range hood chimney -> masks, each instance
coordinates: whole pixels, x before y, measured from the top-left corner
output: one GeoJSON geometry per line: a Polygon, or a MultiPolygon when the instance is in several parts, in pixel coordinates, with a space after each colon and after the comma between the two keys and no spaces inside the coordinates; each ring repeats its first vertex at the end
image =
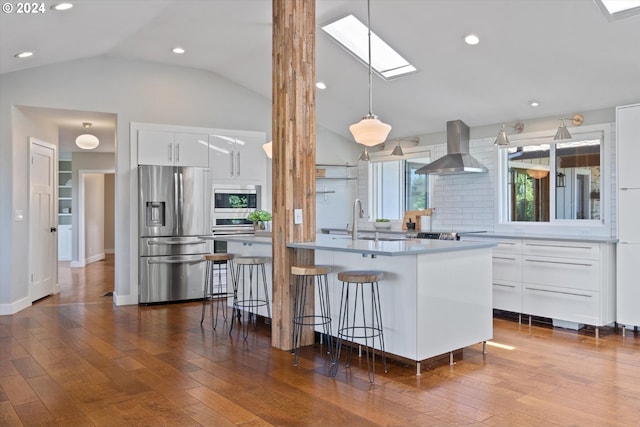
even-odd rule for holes
{"type": "Polygon", "coordinates": [[[447,154],[439,159],[430,163],[415,171],[416,174],[439,174],[437,175],[450,174],[475,173],[488,172],[488,169],[477,160],[469,154],[469,137],[470,133],[469,128],[462,120],[447,121],[447,154]]]}

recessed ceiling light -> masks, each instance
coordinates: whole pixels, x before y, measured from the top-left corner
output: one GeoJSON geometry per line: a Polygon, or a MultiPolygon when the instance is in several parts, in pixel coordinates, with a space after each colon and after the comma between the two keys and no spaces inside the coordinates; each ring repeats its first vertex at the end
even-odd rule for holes
{"type": "Polygon", "coordinates": [[[473,46],[478,44],[479,42],[480,41],[478,36],[474,34],[470,34],[466,36],[465,35],[464,41],[469,45],[473,46]]]}
{"type": "Polygon", "coordinates": [[[528,101],[529,106],[534,107],[538,107],[540,105],[539,101],[535,100],[532,100],[528,101]]]}
{"type": "Polygon", "coordinates": [[[326,84],[323,82],[317,82],[316,85],[317,88],[323,90],[327,88],[326,84]]]}
{"type": "Polygon", "coordinates": [[[174,47],[172,50],[173,53],[178,54],[184,54],[185,52],[185,50],[181,47],[174,47]]]}
{"type": "Polygon", "coordinates": [[[65,2],[61,3],[54,4],[51,8],[52,10],[61,11],[69,10],[70,9],[74,7],[75,6],[71,3],[65,2]]]}
{"type": "Polygon", "coordinates": [[[34,53],[29,51],[24,51],[26,52],[21,52],[17,54],[13,55],[17,58],[22,58],[20,59],[28,58],[34,55],[34,53]]]}

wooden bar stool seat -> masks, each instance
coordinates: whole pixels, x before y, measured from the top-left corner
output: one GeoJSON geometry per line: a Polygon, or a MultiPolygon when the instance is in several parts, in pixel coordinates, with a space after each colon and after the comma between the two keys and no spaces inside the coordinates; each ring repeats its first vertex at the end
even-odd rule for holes
{"type": "Polygon", "coordinates": [[[211,316],[212,328],[216,330],[218,316],[221,303],[223,306],[223,317],[226,322],[227,318],[227,298],[233,296],[233,284],[230,288],[228,285],[233,283],[233,270],[232,261],[235,255],[222,253],[204,255],[206,261],[202,313],[200,325],[203,324],[207,300],[211,301],[211,316]],[[231,281],[227,280],[231,277],[231,281]],[[215,314],[214,311],[214,304],[215,306],[215,314]]]}
{"type": "MultiPolygon", "coordinates": [[[[233,262],[235,267],[234,282],[234,308],[233,312],[243,324],[243,337],[246,342],[248,335],[248,326],[251,321],[255,330],[258,311],[258,307],[266,307],[267,318],[271,320],[270,299],[267,283],[265,264],[271,262],[271,258],[263,256],[235,256],[233,262]],[[242,322],[242,313],[246,311],[248,314],[248,322],[242,322]],[[260,281],[262,281],[262,296],[260,293],[260,281]]],[[[231,322],[230,335],[233,327],[233,322],[231,322]]]]}
{"type": "Polygon", "coordinates": [[[364,343],[366,354],[369,381],[373,384],[375,377],[375,338],[378,338],[378,350],[381,352],[384,370],[387,371],[379,290],[378,282],[384,278],[384,272],[375,270],[356,270],[339,272],[337,276],[342,283],[341,301],[338,322],[338,341],[332,375],[336,376],[337,372],[343,339],[351,342],[347,359],[346,366],[350,366],[352,358],[353,344],[364,343]],[[368,308],[367,301],[371,301],[368,308]]]}
{"type": "Polygon", "coordinates": [[[305,265],[303,266],[291,266],[291,273],[295,278],[295,290],[293,324],[293,340],[294,366],[298,365],[300,351],[302,332],[303,326],[313,326],[315,331],[315,326],[322,326],[323,335],[327,343],[329,358],[333,362],[331,321],[331,317],[327,276],[330,271],[330,267],[318,265],[305,265]],[[306,303],[307,299],[307,292],[310,287],[313,293],[314,285],[318,296],[314,299],[320,304],[320,314],[316,314],[315,306],[308,307],[306,303]]]}

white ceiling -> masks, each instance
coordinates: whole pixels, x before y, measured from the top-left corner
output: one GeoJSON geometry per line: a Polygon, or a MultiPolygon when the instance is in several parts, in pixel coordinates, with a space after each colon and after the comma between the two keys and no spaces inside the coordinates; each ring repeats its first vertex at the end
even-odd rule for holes
{"type": "MultiPolygon", "coordinates": [[[[444,132],[447,120],[463,119],[470,127],[544,117],[570,117],[574,113],[640,102],[640,15],[609,22],[593,0],[371,0],[371,28],[418,68],[418,74],[386,82],[374,76],[373,111],[384,121],[394,126],[390,138],[444,132]],[[480,38],[480,44],[474,47],[463,44],[463,36],[475,32],[480,38]],[[527,105],[532,98],[541,102],[536,109],[527,105]]],[[[94,0],[74,2],[76,7],[66,12],[51,11],[35,16],[1,13],[0,18],[0,74],[79,58],[103,55],[138,59],[209,70],[262,95],[271,98],[271,0],[94,0]],[[13,54],[25,50],[35,51],[36,56],[19,61],[13,54]],[[186,49],[185,55],[175,55],[169,50],[178,44],[186,49]]],[[[316,74],[329,88],[316,94],[318,124],[349,138],[348,127],[368,112],[367,69],[320,30],[320,25],[351,12],[366,23],[366,0],[316,0],[317,33],[316,74]]]]}

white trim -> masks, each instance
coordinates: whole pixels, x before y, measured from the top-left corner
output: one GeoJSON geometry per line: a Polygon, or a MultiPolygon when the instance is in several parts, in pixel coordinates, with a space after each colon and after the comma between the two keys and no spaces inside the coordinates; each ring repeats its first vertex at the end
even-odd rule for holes
{"type": "Polygon", "coordinates": [[[0,315],[12,315],[22,310],[31,306],[32,304],[30,300],[30,296],[29,295],[21,299],[8,304],[0,304],[0,315]]]}
{"type": "Polygon", "coordinates": [[[85,265],[88,264],[95,262],[101,261],[105,259],[106,257],[104,251],[103,253],[95,255],[86,259],[85,260],[85,265]]]}

